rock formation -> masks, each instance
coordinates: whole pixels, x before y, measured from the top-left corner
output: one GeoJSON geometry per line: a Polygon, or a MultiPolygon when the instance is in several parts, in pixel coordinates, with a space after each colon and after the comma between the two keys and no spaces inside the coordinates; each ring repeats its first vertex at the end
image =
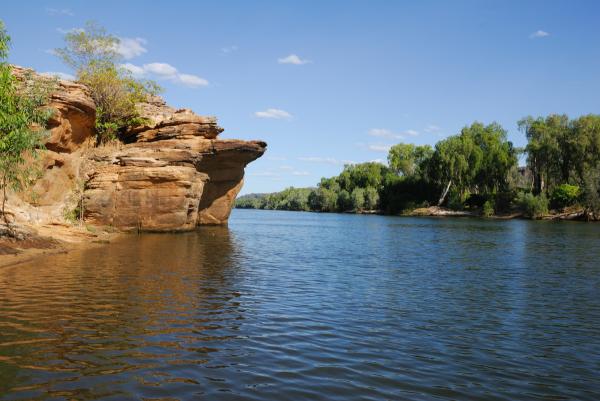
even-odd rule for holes
{"type": "MultiPolygon", "coordinates": [[[[81,205],[86,223],[102,226],[111,226],[121,230],[168,231],[191,230],[202,224],[226,224],[234,201],[242,186],[245,166],[262,155],[267,145],[259,141],[221,140],[216,137],[223,131],[214,117],[198,116],[188,109],[175,109],[169,106],[158,96],[138,105],[140,113],[148,121],[145,125],[131,128],[124,136],[124,143],[95,147],[93,143],[94,136],[95,106],[85,86],[67,81],[60,81],[57,92],[52,95],[50,106],[56,110],[49,123],[50,134],[42,160],[44,171],[43,177],[35,184],[37,212],[44,207],[45,215],[59,218],[60,212],[73,203],[81,205]]],[[[35,213],[30,209],[21,213],[22,218],[32,220],[35,213]]],[[[16,68],[15,75],[22,76],[25,70],[16,68]]]]}

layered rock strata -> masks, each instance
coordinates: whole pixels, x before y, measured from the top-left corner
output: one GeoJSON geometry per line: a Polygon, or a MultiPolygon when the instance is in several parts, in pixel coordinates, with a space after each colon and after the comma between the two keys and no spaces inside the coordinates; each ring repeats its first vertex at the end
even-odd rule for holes
{"type": "MultiPolygon", "coordinates": [[[[113,227],[120,230],[167,231],[189,231],[202,224],[226,224],[234,202],[242,186],[245,166],[262,155],[267,145],[261,141],[224,140],[216,138],[223,131],[214,117],[199,116],[188,109],[175,109],[169,106],[158,96],[138,105],[139,113],[147,120],[144,125],[131,128],[124,136],[124,143],[98,147],[93,146],[95,113],[95,106],[88,94],[86,87],[69,81],[60,81],[57,92],[52,95],[50,106],[56,111],[50,121],[50,135],[43,161],[45,172],[34,188],[43,193],[37,199],[37,204],[51,209],[74,201],[80,206],[84,220],[89,224],[113,227]]],[[[16,70],[16,74],[22,74],[23,70],[16,70]]]]}

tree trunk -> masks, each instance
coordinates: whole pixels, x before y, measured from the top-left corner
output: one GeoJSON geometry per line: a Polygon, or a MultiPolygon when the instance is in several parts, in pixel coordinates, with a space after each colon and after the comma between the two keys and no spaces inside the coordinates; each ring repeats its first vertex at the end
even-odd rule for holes
{"type": "Polygon", "coordinates": [[[6,174],[4,174],[2,178],[2,185],[3,193],[2,208],[1,212],[9,235],[12,235],[12,231],[5,211],[6,197],[6,174]]]}
{"type": "Polygon", "coordinates": [[[452,182],[452,180],[449,180],[449,181],[438,202],[438,205],[436,206],[441,206],[444,202],[451,186],[452,182]]]}

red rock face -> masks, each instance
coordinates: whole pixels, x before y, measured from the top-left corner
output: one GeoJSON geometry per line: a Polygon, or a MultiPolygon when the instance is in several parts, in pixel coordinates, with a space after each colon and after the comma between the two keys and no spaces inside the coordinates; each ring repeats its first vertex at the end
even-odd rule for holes
{"type": "Polygon", "coordinates": [[[150,121],[148,125],[132,128],[126,135],[126,141],[130,142],[104,160],[97,163],[86,186],[84,201],[85,219],[91,223],[113,226],[123,230],[170,231],[190,230],[201,224],[226,224],[235,198],[242,186],[245,166],[262,155],[266,148],[266,143],[257,141],[221,140],[215,138],[223,129],[217,125],[215,118],[198,116],[189,110],[176,110],[166,105],[162,99],[156,97],[139,106],[140,113],[150,121]]]}
{"type": "MultiPolygon", "coordinates": [[[[80,188],[86,223],[114,227],[121,230],[168,231],[189,231],[202,224],[226,224],[236,197],[242,187],[245,166],[262,155],[266,149],[266,143],[258,141],[224,140],[216,139],[223,129],[217,125],[217,118],[200,116],[187,109],[173,109],[157,96],[138,106],[140,113],[149,122],[145,125],[131,128],[124,136],[125,144],[94,148],[95,106],[85,86],[67,81],[60,81],[58,89],[52,96],[50,106],[57,110],[49,122],[50,134],[46,144],[48,150],[44,156],[45,174],[36,186],[44,192],[37,203],[47,206],[62,206],[80,188]],[[60,189],[52,183],[60,182],[60,189]]],[[[24,69],[16,68],[15,75],[23,74],[24,69]]]]}

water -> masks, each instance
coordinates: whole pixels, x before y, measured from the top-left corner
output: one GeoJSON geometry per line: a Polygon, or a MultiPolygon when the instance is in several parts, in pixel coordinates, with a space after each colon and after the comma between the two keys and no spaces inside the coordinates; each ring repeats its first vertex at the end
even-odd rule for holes
{"type": "Polygon", "coordinates": [[[132,236],[105,247],[49,257],[42,261],[0,270],[0,400],[199,400],[400,400],[404,399],[473,400],[599,400],[600,396],[600,230],[599,224],[412,218],[234,210],[229,228],[204,227],[194,233],[132,236]]]}

